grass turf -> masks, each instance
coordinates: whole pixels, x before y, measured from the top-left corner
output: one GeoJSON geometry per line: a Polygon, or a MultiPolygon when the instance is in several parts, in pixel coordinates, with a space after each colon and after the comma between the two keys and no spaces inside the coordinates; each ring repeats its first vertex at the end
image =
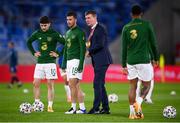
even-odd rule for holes
{"type": "MultiPolygon", "coordinates": [[[[28,102],[32,104],[34,100],[33,99],[32,84],[25,84],[19,89],[15,86],[11,89],[7,89],[7,84],[0,84],[0,122],[132,122],[130,121],[137,122],[180,122],[180,113],[179,115],[180,107],[180,84],[163,84],[159,83],[155,85],[153,97],[154,104],[150,105],[146,104],[143,104],[143,111],[145,118],[142,120],[129,120],[128,117],[129,113],[128,94],[129,84],[110,83],[106,84],[108,94],[112,93],[116,93],[119,97],[119,101],[116,103],[111,103],[110,105],[111,111],[111,115],[94,115],[84,114],[66,115],[63,113],[70,108],[71,104],[66,102],[65,92],[63,84],[55,83],[55,98],[53,107],[55,111],[54,113],[49,113],[45,110],[47,110],[47,88],[45,84],[41,84],[41,99],[45,106],[44,112],[33,112],[27,115],[19,113],[19,105],[23,102],[28,102]],[[177,111],[177,115],[175,119],[168,119],[163,117],[162,112],[165,106],[170,105],[175,107],[177,111]],[[176,91],[176,96],[169,95],[172,90],[176,91]],[[23,93],[23,89],[29,89],[29,93],[23,93]]],[[[92,107],[93,97],[93,88],[92,84],[81,84],[81,89],[86,93],[85,100],[85,104],[88,111],[92,107]]]]}

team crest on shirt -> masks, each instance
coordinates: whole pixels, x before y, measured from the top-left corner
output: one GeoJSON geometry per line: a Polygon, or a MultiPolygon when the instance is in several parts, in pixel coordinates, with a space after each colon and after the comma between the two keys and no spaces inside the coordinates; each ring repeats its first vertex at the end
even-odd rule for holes
{"type": "Polygon", "coordinates": [[[49,43],[52,39],[52,37],[47,37],[47,41],[49,41],[49,43]]]}
{"type": "Polygon", "coordinates": [[[72,35],[72,39],[76,38],[75,37],[75,35],[72,35]]]}
{"type": "Polygon", "coordinates": [[[71,45],[71,39],[67,39],[67,47],[69,48],[71,45]]]}

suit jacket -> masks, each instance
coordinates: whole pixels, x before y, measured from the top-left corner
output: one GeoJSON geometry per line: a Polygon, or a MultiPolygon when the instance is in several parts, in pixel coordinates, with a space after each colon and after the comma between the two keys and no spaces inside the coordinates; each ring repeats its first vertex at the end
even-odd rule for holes
{"type": "Polygon", "coordinates": [[[108,65],[112,63],[112,58],[110,52],[108,48],[108,38],[107,31],[103,25],[98,23],[95,28],[94,32],[91,38],[90,37],[91,45],[89,49],[89,53],[92,59],[92,63],[94,68],[97,68],[103,66],[108,65]]]}

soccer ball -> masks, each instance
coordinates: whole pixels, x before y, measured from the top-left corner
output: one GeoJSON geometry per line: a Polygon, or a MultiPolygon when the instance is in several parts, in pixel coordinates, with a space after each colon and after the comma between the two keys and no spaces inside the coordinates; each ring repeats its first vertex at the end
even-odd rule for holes
{"type": "Polygon", "coordinates": [[[32,112],[32,108],[30,103],[24,102],[26,103],[22,103],[19,107],[19,111],[24,114],[28,114],[32,112]]]}
{"type": "Polygon", "coordinates": [[[35,101],[32,106],[33,111],[38,112],[43,112],[44,108],[44,104],[40,101],[35,101]]]}
{"type": "Polygon", "coordinates": [[[113,93],[114,94],[109,94],[108,96],[108,100],[110,103],[114,103],[118,101],[118,96],[117,95],[113,93]]]}
{"type": "Polygon", "coordinates": [[[176,116],[176,109],[172,106],[168,106],[164,108],[163,112],[163,116],[166,118],[175,118],[176,116]]]}

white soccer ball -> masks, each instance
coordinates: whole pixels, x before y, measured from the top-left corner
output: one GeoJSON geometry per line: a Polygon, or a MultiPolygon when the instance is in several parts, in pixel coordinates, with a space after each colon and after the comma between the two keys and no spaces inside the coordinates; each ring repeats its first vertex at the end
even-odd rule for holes
{"type": "Polygon", "coordinates": [[[29,90],[27,89],[23,89],[23,93],[29,93],[29,90]]]}
{"type": "Polygon", "coordinates": [[[22,103],[19,107],[19,111],[24,114],[28,114],[32,112],[32,107],[30,103],[24,102],[26,103],[22,103]]]}
{"type": "Polygon", "coordinates": [[[176,109],[172,106],[168,106],[164,108],[163,112],[163,116],[166,118],[175,118],[176,116],[176,109]]]}
{"type": "Polygon", "coordinates": [[[109,94],[108,96],[108,100],[111,104],[112,103],[118,102],[118,96],[117,95],[113,93],[114,94],[109,94]]]}
{"type": "Polygon", "coordinates": [[[176,92],[175,91],[171,91],[170,94],[170,95],[175,96],[176,94],[176,92]]]}
{"type": "Polygon", "coordinates": [[[44,104],[40,101],[35,101],[32,105],[32,107],[33,111],[38,112],[43,112],[44,110],[44,104]]]}

